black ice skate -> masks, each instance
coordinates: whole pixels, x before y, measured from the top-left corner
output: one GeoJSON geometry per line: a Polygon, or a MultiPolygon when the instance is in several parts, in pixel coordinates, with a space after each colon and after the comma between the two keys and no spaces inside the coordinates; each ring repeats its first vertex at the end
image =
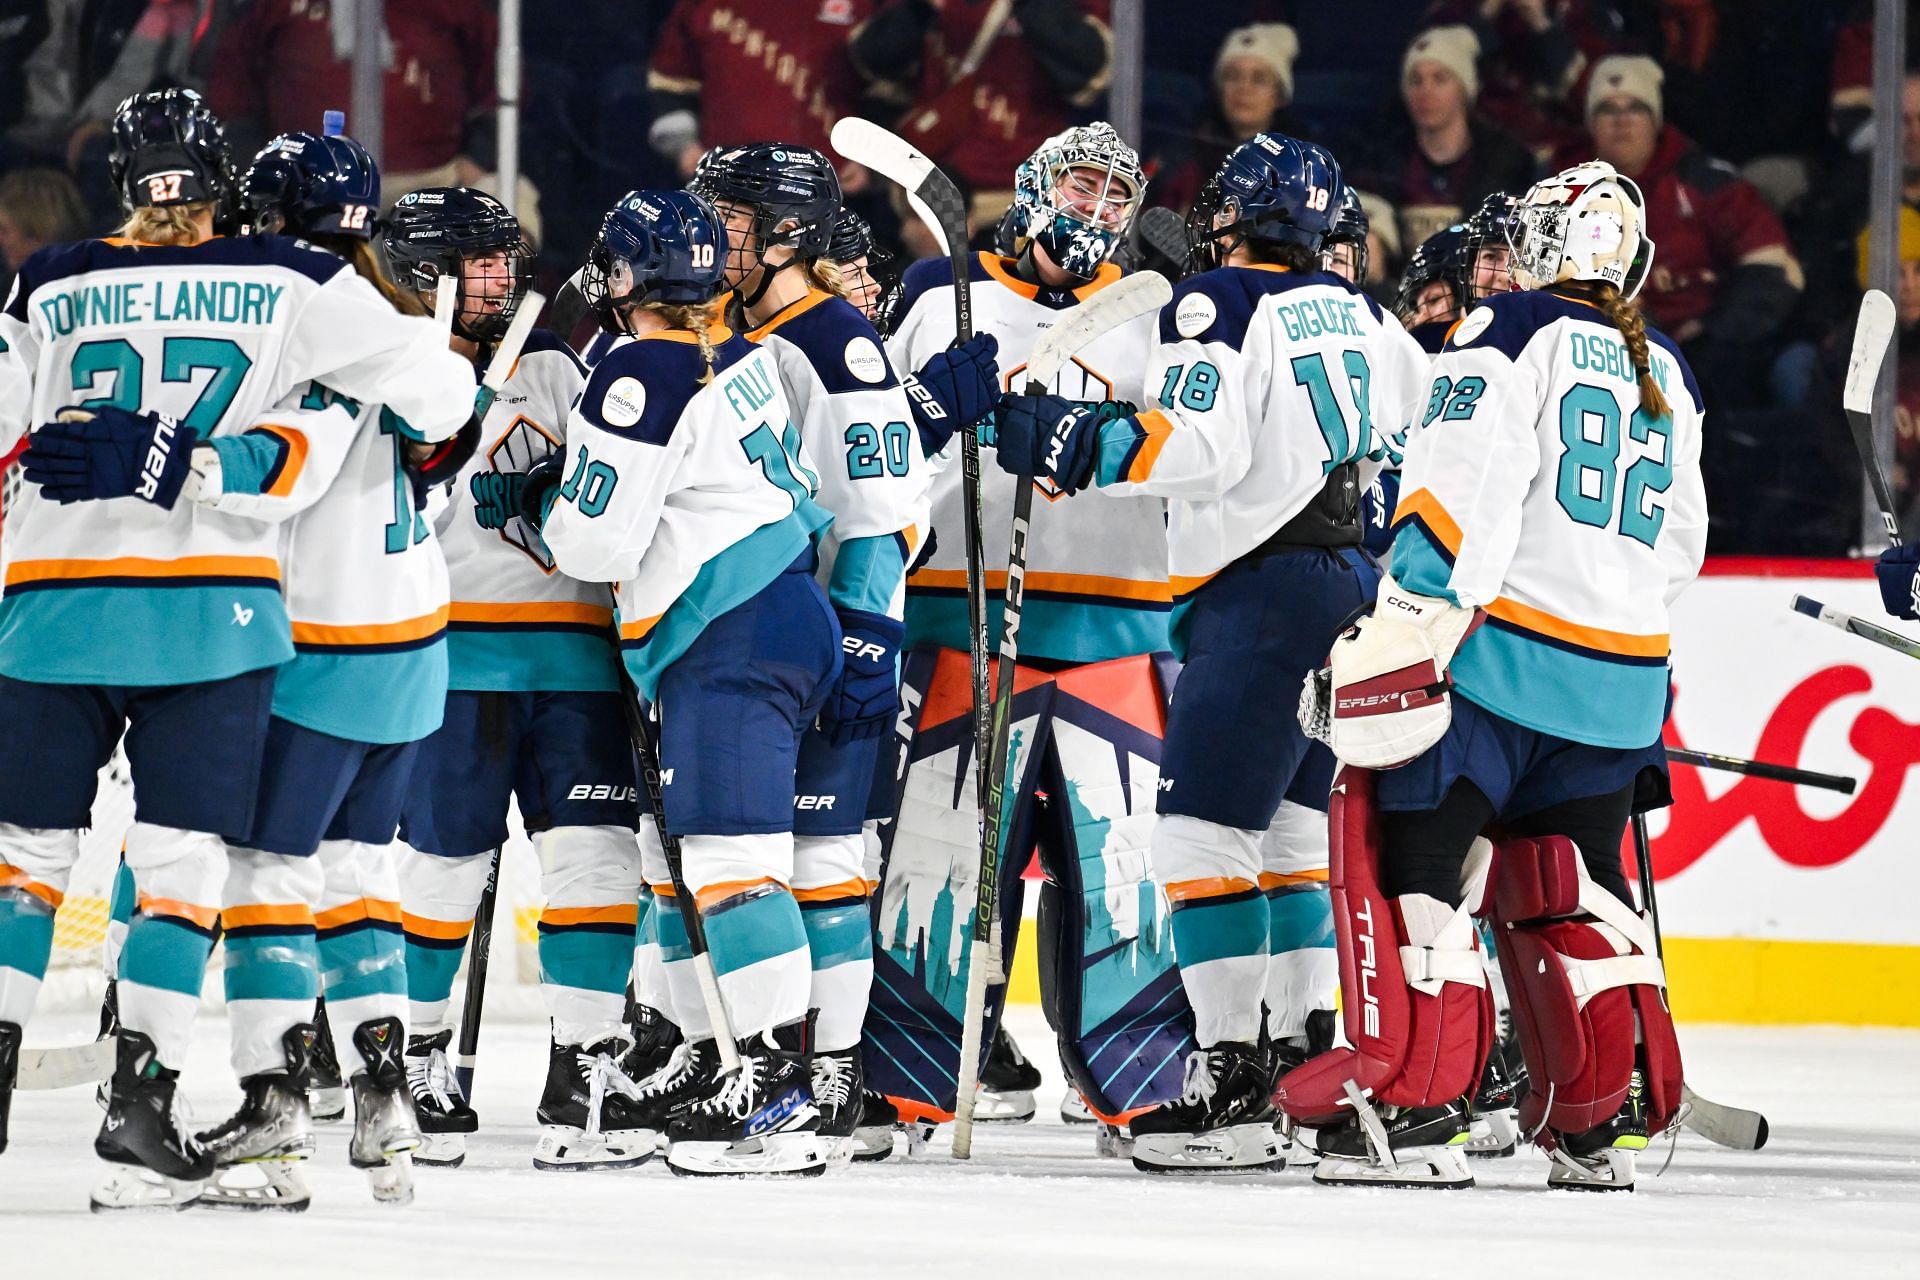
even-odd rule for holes
{"type": "Polygon", "coordinates": [[[91,1208],[96,1212],[132,1209],[181,1209],[193,1202],[214,1170],[213,1158],[192,1135],[176,1096],[178,1074],[158,1063],[153,1042],[144,1034],[122,1030],[117,1034],[115,1071],[112,1078],[107,1113],[94,1143],[97,1156],[119,1167],[91,1194],[91,1208]]]}
{"type": "Polygon", "coordinates": [[[830,1162],[839,1163],[856,1158],[865,1161],[886,1160],[892,1153],[892,1121],[898,1113],[890,1104],[885,1104],[885,1134],[878,1133],[880,1118],[870,1126],[865,1117],[866,1093],[859,1047],[844,1050],[814,1053],[811,1065],[811,1090],[821,1117],[818,1131],[830,1162]],[[862,1141],[863,1129],[869,1135],[862,1141]]]}
{"type": "Polygon", "coordinates": [[[0,1154],[6,1150],[11,1099],[17,1075],[23,1030],[18,1024],[0,1022],[0,1154]]]}
{"type": "MultiPolygon", "coordinates": [[[[1331,1010],[1312,1010],[1306,1014],[1303,1033],[1270,1042],[1268,1046],[1269,1078],[1269,1096],[1276,1092],[1280,1079],[1290,1071],[1332,1048],[1334,1043],[1335,1012],[1331,1010]]],[[[1312,1167],[1320,1157],[1312,1144],[1312,1135],[1293,1118],[1276,1108],[1274,1123],[1288,1167],[1312,1167]]]]}
{"type": "Polygon", "coordinates": [[[1471,1135],[1465,1151],[1468,1156],[1479,1158],[1505,1157],[1514,1154],[1519,1135],[1517,1108],[1525,1093],[1526,1071],[1516,1045],[1511,1048],[1497,1038],[1490,1049],[1478,1089],[1472,1094],[1471,1135]]]}
{"type": "Polygon", "coordinates": [[[1550,1151],[1552,1161],[1548,1182],[1549,1188],[1591,1191],[1633,1191],[1636,1155],[1650,1144],[1643,1069],[1637,1063],[1630,1078],[1628,1093],[1618,1113],[1609,1120],[1582,1133],[1556,1134],[1557,1144],[1550,1151]]]}
{"type": "Polygon", "coordinates": [[[852,1161],[863,1163],[885,1160],[894,1154],[894,1137],[900,1122],[898,1110],[894,1103],[883,1094],[863,1087],[861,1091],[861,1113],[852,1133],[852,1161]]]}
{"type": "Polygon", "coordinates": [[[1128,1126],[1133,1140],[1132,1161],[1137,1169],[1151,1173],[1243,1172],[1270,1167],[1282,1158],[1274,1127],[1267,1064],[1253,1045],[1230,1042],[1192,1052],[1187,1059],[1181,1097],[1135,1117],[1128,1126]]]}
{"type": "MultiPolygon", "coordinates": [[[[117,979],[110,976],[107,980],[100,1011],[96,1040],[108,1040],[116,1035],[120,1026],[118,1013],[117,990],[117,979]]],[[[111,1075],[99,1084],[95,1093],[96,1102],[104,1111],[108,1105],[111,1091],[111,1075]]]]}
{"type": "Polygon", "coordinates": [[[369,1069],[356,1073],[351,1082],[355,1116],[349,1148],[350,1164],[366,1172],[374,1199],[380,1203],[402,1205],[413,1200],[412,1156],[426,1141],[419,1128],[407,1086],[407,1072],[402,1057],[404,1033],[399,1019],[391,1016],[362,1023],[353,1033],[353,1043],[369,1069]]]}
{"type": "Polygon", "coordinates": [[[977,1123],[1027,1123],[1036,1113],[1035,1091],[1041,1083],[1041,1073],[1023,1054],[1008,1032],[1003,1019],[997,1026],[985,1063],[981,1070],[974,1114],[977,1123]]]}
{"type": "Polygon", "coordinates": [[[414,1164],[457,1168],[465,1159],[465,1135],[477,1130],[477,1117],[456,1081],[446,1052],[453,1033],[448,1028],[429,1035],[410,1035],[406,1048],[405,1063],[407,1082],[425,1144],[411,1155],[414,1164]]]}
{"type": "Polygon", "coordinates": [[[346,1090],[328,1017],[325,998],[316,1001],[317,1007],[313,1036],[309,1045],[309,1081],[308,1100],[311,1117],[317,1123],[330,1123],[340,1121],[345,1116],[346,1090]]]}
{"type": "Polygon", "coordinates": [[[668,1162],[675,1173],[697,1175],[787,1174],[810,1176],[825,1172],[825,1150],[818,1133],[820,1114],[811,1091],[808,1047],[810,1019],[781,1026],[741,1044],[741,1070],[724,1078],[668,1125],[668,1162]]]}
{"type": "Polygon", "coordinates": [[[664,1150],[669,1122],[713,1088],[718,1068],[718,1052],[715,1040],[707,1039],[695,1042],[682,1041],[670,1052],[666,1061],[656,1072],[638,1082],[638,1096],[634,1103],[639,1126],[637,1141],[649,1141],[653,1151],[664,1150]]]}
{"type": "Polygon", "coordinates": [[[550,1044],[549,1071],[537,1115],[543,1127],[533,1159],[534,1168],[549,1171],[599,1171],[632,1168],[647,1161],[656,1149],[652,1133],[643,1129],[639,1107],[640,1090],[618,1064],[627,1046],[623,1038],[609,1038],[590,1046],[550,1044]]]}
{"type": "Polygon", "coordinates": [[[621,1066],[629,1078],[635,1081],[643,1081],[665,1066],[674,1049],[683,1039],[680,1029],[661,1012],[645,1004],[632,1003],[629,1007],[628,1025],[634,1042],[622,1057],[621,1066]]]}
{"type": "Polygon", "coordinates": [[[197,1140],[213,1158],[217,1171],[198,1199],[199,1206],[215,1209],[305,1211],[312,1197],[297,1167],[315,1148],[307,1099],[308,1048],[314,1031],[312,1024],[298,1024],[283,1035],[284,1067],[243,1078],[244,1100],[236,1113],[216,1128],[200,1133],[197,1140]]]}
{"type": "Polygon", "coordinates": [[[1463,1153],[1471,1132],[1465,1098],[1434,1106],[1413,1108],[1368,1105],[1365,1110],[1339,1125],[1319,1130],[1315,1136],[1321,1159],[1314,1172],[1315,1181],[1322,1184],[1457,1189],[1475,1185],[1463,1153]]]}

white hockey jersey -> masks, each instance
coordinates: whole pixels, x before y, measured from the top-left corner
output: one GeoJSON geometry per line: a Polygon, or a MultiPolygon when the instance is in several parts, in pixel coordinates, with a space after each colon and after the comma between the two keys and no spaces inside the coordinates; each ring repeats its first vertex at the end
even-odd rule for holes
{"type": "Polygon", "coordinates": [[[746,335],[774,356],[806,451],[820,478],[816,501],[835,517],[821,544],[819,579],[834,607],[901,618],[906,569],[923,536],[929,464],[922,453],[907,397],[868,319],[845,300],[816,288],[746,335]]]}
{"type": "Polygon", "coordinates": [[[1170,572],[1176,604],[1278,532],[1320,494],[1330,474],[1345,464],[1384,457],[1386,440],[1410,421],[1427,385],[1427,359],[1391,316],[1341,278],[1322,272],[1295,273],[1277,265],[1218,268],[1183,281],[1161,314],[1148,374],[1157,407],[1101,428],[1094,482],[1119,491],[1157,494],[1167,497],[1170,572]]]}
{"type": "Polygon", "coordinates": [[[583,365],[556,335],[536,328],[487,416],[480,447],[455,481],[447,508],[435,514],[453,590],[449,630],[450,688],[464,690],[529,691],[608,691],[619,687],[612,637],[612,601],[604,583],[584,583],[558,570],[548,546],[518,515],[520,491],[529,468],[565,446],[567,418],[587,376],[583,365]]]}
{"type": "MultiPolygon", "coordinates": [[[[262,235],[179,247],[96,240],[44,249],[24,262],[0,319],[0,454],[65,405],[104,405],[169,414],[207,439],[240,433],[312,380],[359,400],[384,403],[428,440],[447,439],[472,413],[472,368],[449,351],[431,320],[402,316],[342,260],[287,238],[262,235]]],[[[285,662],[294,653],[280,584],[279,531],[262,521],[181,500],[170,512],[134,498],[59,507],[29,484],[8,516],[0,607],[0,674],[58,684],[165,685],[210,680],[285,662]]],[[[274,482],[290,487],[308,459],[289,441],[274,482]]]]}
{"type": "Polygon", "coordinates": [[[1409,590],[1487,609],[1488,621],[1462,645],[1450,669],[1459,693],[1511,720],[1559,737],[1605,747],[1644,748],[1660,736],[1668,687],[1668,604],[1697,574],[1706,548],[1707,508],[1699,464],[1703,405],[1692,373],[1669,338],[1648,330],[1654,375],[1671,405],[1670,418],[1652,418],[1641,407],[1638,379],[1618,331],[1590,304],[1536,291],[1491,297],[1461,320],[1437,360],[1423,420],[1406,453],[1393,556],[1396,579],[1409,590]]]}
{"type": "MultiPolygon", "coordinates": [[[[1028,540],[1020,645],[1022,656],[1072,662],[1093,662],[1168,649],[1171,597],[1168,585],[1165,506],[1157,497],[1066,497],[1050,481],[1038,481],[1028,540]]],[[[908,578],[907,644],[968,648],[964,495],[957,437],[935,462],[930,508],[934,543],[929,559],[908,578]]],[[[1045,290],[1016,277],[1008,260],[981,252],[972,261],[970,276],[974,327],[999,341],[998,362],[1006,388],[1024,390],[1026,360],[1038,338],[1072,306],[1122,277],[1119,267],[1107,263],[1090,283],[1073,290],[1045,290]]],[[[1145,373],[1155,328],[1149,315],[1089,343],[1054,379],[1052,392],[1080,402],[1151,403],[1145,373]]],[[[911,372],[952,343],[956,335],[951,262],[944,257],[916,263],[907,271],[888,350],[895,368],[911,372]]],[[[994,462],[991,446],[983,446],[981,467],[990,640],[997,648],[1016,480],[994,462]]]]}
{"type": "Polygon", "coordinates": [[[678,330],[653,332],[609,352],[598,362],[568,421],[566,477],[544,525],[544,537],[562,571],[586,582],[615,582],[622,658],[644,697],[654,697],[661,672],[687,650],[709,621],[749,599],[805,555],[833,518],[813,501],[817,474],[808,463],[772,354],[720,325],[708,332],[716,363],[710,382],[694,335],[678,330]]]}

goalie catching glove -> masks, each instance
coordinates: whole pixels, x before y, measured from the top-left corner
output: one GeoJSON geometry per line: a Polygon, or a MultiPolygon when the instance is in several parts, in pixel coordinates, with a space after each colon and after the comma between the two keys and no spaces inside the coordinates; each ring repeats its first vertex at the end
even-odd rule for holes
{"type": "Polygon", "coordinates": [[[1484,616],[1483,612],[1403,590],[1391,575],[1383,575],[1373,610],[1335,640],[1327,670],[1308,674],[1300,701],[1299,720],[1307,734],[1326,743],[1342,763],[1365,768],[1392,768],[1414,759],[1444,736],[1451,719],[1449,666],[1459,646],[1484,616]]]}

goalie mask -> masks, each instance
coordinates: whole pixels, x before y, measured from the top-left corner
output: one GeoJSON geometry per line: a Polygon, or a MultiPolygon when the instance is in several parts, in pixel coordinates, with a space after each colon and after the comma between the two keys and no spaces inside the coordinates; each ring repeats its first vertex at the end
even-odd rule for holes
{"type": "Polygon", "coordinates": [[[1105,121],[1066,130],[1046,141],[1016,171],[1015,200],[1009,227],[1016,244],[1021,236],[1040,246],[1055,265],[1081,279],[1091,279],[1122,243],[1145,194],[1146,180],[1137,155],[1105,121]]]}
{"type": "Polygon", "coordinates": [[[1645,202],[1637,183],[1598,160],[1571,167],[1534,185],[1513,210],[1507,228],[1514,278],[1524,288],[1540,288],[1567,281],[1593,281],[1612,285],[1629,301],[1639,292],[1651,265],[1655,244],[1647,235],[1645,202]]]}

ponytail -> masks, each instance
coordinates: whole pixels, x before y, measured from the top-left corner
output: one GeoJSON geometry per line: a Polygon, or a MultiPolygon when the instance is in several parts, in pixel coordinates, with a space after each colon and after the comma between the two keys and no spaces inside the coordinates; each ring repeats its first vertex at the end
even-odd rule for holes
{"type": "Polygon", "coordinates": [[[820,256],[805,263],[806,274],[812,286],[840,298],[848,298],[851,292],[846,277],[839,264],[820,256]]]}
{"type": "Polygon", "coordinates": [[[659,316],[672,329],[691,331],[695,335],[705,370],[699,380],[700,385],[708,385],[712,380],[716,358],[711,342],[710,330],[720,322],[720,299],[697,303],[643,303],[645,309],[659,316]]]}
{"type": "Polygon", "coordinates": [[[213,202],[197,201],[163,206],[146,206],[134,209],[116,233],[120,237],[139,243],[160,246],[191,246],[202,242],[205,238],[197,221],[199,214],[211,215],[215,208],[213,202]]]}
{"type": "Polygon", "coordinates": [[[1641,407],[1654,418],[1671,417],[1671,405],[1653,373],[1645,319],[1638,307],[1611,284],[1587,281],[1573,281],[1554,286],[1552,290],[1590,303],[1599,309],[1620,334],[1627,348],[1632,366],[1638,375],[1641,407]]]}

